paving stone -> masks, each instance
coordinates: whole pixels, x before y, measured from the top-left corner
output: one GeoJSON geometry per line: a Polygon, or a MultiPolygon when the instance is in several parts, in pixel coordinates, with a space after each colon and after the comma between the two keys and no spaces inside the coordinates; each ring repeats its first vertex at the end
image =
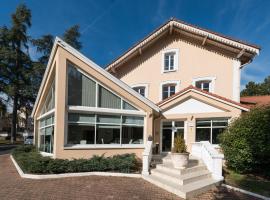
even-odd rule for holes
{"type": "MultiPolygon", "coordinates": [[[[132,199],[136,200],[138,199],[143,200],[181,200],[181,198],[143,180],[138,178],[114,177],[91,176],[85,177],[78,177],[55,179],[38,180],[24,179],[20,177],[10,159],[9,155],[0,155],[0,199],[7,200],[55,200],[59,199],[64,200],[85,200],[89,199],[98,200],[102,199],[107,200],[121,200],[132,199]]],[[[231,191],[222,187],[218,188],[207,192],[191,199],[194,200],[211,200],[222,199],[231,200],[235,199],[240,200],[249,200],[256,199],[238,192],[231,191]]]]}

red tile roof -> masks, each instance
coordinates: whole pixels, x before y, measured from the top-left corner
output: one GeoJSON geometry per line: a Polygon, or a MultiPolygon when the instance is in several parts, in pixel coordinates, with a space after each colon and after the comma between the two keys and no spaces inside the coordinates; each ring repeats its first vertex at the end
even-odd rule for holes
{"type": "Polygon", "coordinates": [[[228,39],[232,41],[240,43],[251,47],[261,50],[261,47],[257,45],[249,43],[245,41],[233,38],[233,37],[223,35],[223,34],[208,30],[192,24],[190,24],[181,20],[174,18],[172,18],[170,19],[160,26],[146,36],[145,37],[134,44],[122,54],[116,58],[112,61],[106,66],[105,67],[106,70],[109,70],[111,65],[121,58],[123,56],[133,49],[138,45],[162,28],[172,21],[174,21],[191,27],[200,30],[205,31],[212,34],[216,35],[223,38],[228,39]]]}
{"type": "Polygon", "coordinates": [[[263,96],[249,96],[241,97],[240,100],[241,103],[244,104],[249,107],[260,106],[270,104],[270,95],[267,95],[263,96]]]}
{"type": "Polygon", "coordinates": [[[192,89],[211,96],[217,98],[221,100],[226,101],[229,103],[239,106],[243,108],[249,109],[249,106],[245,105],[240,103],[227,98],[221,96],[216,94],[205,91],[195,87],[191,85],[187,87],[171,96],[157,103],[158,107],[159,106],[164,103],[179,95],[180,95],[185,92],[192,89]]]}

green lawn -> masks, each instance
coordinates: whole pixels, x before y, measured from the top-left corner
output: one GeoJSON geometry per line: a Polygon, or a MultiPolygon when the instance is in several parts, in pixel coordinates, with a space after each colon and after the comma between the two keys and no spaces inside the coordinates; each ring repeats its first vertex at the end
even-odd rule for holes
{"type": "Polygon", "coordinates": [[[270,197],[270,180],[260,177],[252,175],[245,175],[239,174],[233,171],[226,169],[224,169],[225,184],[239,188],[265,196],[270,197]]]}

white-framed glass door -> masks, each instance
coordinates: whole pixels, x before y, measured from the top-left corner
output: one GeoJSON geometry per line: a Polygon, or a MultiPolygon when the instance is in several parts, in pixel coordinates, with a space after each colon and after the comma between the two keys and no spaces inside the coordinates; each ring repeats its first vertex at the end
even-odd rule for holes
{"type": "Polygon", "coordinates": [[[176,120],[178,121],[162,121],[161,124],[161,151],[162,153],[166,153],[171,152],[174,142],[174,138],[178,135],[184,137],[185,129],[185,121],[181,120],[176,120]]]}

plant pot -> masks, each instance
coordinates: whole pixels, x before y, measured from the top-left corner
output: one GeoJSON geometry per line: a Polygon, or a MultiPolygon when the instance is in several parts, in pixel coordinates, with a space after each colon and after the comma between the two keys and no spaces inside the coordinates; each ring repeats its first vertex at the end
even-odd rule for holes
{"type": "Polygon", "coordinates": [[[179,169],[183,169],[187,167],[189,158],[189,153],[172,153],[171,156],[172,161],[174,168],[179,169]]]}

